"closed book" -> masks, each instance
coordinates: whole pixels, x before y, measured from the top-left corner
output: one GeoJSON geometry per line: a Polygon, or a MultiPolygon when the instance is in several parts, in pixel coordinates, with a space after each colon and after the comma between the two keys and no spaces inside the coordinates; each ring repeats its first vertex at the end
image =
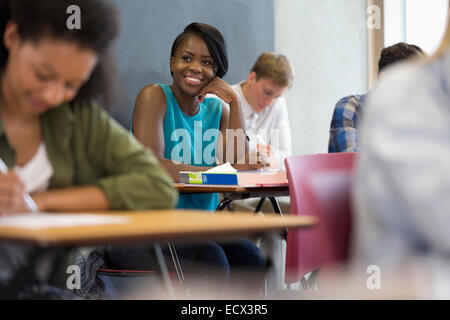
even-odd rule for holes
{"type": "Polygon", "coordinates": [[[238,185],[238,179],[236,173],[218,173],[196,172],[180,172],[180,182],[187,184],[208,184],[231,185],[238,185]]]}
{"type": "Polygon", "coordinates": [[[198,172],[189,172],[180,172],[180,182],[187,184],[201,184],[224,185],[254,186],[273,185],[282,185],[287,184],[287,177],[285,171],[245,171],[229,173],[220,173],[198,172]]]}

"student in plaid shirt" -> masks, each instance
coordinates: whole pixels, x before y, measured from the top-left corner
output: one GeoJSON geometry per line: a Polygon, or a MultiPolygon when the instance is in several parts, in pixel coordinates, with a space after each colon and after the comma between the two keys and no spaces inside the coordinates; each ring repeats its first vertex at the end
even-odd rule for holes
{"type": "MultiPolygon", "coordinates": [[[[351,95],[345,97],[338,101],[335,107],[330,128],[330,136],[328,150],[329,153],[340,152],[356,152],[360,151],[359,136],[359,124],[361,116],[361,111],[364,101],[366,95],[351,95]]],[[[382,50],[378,65],[379,68],[378,72],[379,78],[382,74],[382,70],[387,66],[404,59],[412,57],[422,57],[425,55],[422,49],[417,46],[401,42],[394,45],[387,47],[382,50]]]]}

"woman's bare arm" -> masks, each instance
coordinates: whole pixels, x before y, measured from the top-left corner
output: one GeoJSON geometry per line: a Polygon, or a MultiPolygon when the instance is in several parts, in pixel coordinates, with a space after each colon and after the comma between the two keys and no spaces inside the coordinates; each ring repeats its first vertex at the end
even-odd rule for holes
{"type": "Polygon", "coordinates": [[[162,88],[156,84],[152,84],[143,88],[136,99],[133,116],[133,132],[135,136],[143,145],[152,150],[160,162],[165,168],[174,181],[179,182],[179,171],[204,171],[210,168],[208,167],[195,166],[181,163],[168,159],[164,158],[165,147],[163,125],[164,120],[167,108],[167,102],[162,88]]]}

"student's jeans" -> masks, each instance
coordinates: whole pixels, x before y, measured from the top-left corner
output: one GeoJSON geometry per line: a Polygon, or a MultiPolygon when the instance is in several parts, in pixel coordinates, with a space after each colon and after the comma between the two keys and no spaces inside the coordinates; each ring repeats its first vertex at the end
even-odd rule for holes
{"type": "MultiPolygon", "coordinates": [[[[187,282],[194,284],[196,280],[200,279],[212,281],[219,287],[223,289],[228,287],[231,280],[233,285],[237,283],[243,285],[247,281],[247,287],[251,286],[257,290],[262,290],[264,282],[265,260],[259,248],[252,242],[246,239],[238,240],[240,241],[221,244],[210,242],[194,246],[176,246],[176,251],[187,282]],[[252,274],[244,279],[236,277],[243,274],[252,274]]],[[[147,247],[107,247],[105,257],[106,267],[125,270],[157,270],[157,264],[155,256],[152,250],[147,247]]],[[[173,270],[174,268],[168,248],[163,248],[169,270],[173,270]]]]}

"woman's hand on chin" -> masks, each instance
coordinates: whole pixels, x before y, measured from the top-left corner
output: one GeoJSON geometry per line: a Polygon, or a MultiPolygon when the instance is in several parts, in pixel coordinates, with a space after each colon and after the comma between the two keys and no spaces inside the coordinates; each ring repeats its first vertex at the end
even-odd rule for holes
{"type": "Polygon", "coordinates": [[[196,98],[201,103],[206,95],[207,94],[215,94],[225,102],[230,105],[232,102],[237,100],[237,96],[235,92],[231,86],[226,82],[218,77],[214,77],[200,92],[196,98]]]}

